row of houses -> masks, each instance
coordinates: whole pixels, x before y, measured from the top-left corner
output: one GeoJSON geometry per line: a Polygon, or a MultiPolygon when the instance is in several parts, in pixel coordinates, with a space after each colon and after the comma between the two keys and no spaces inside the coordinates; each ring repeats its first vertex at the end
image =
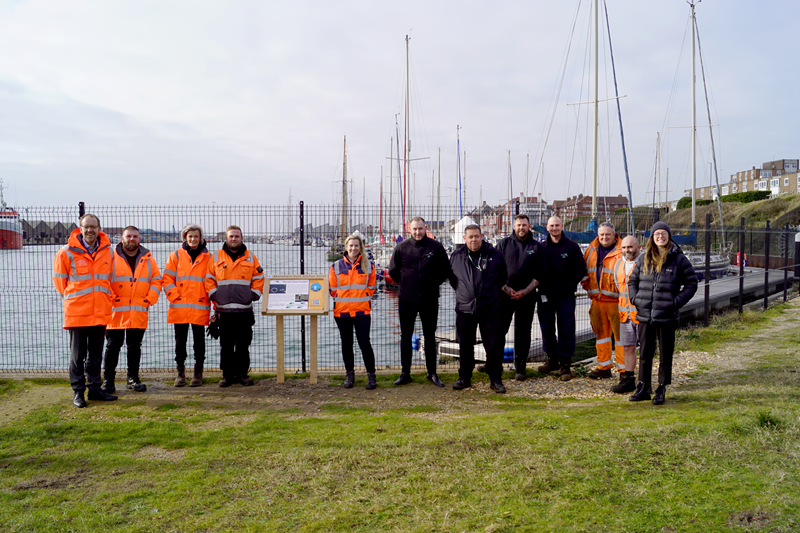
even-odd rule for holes
{"type": "MultiPolygon", "coordinates": [[[[735,193],[755,191],[770,191],[773,197],[783,194],[797,194],[800,189],[800,159],[781,159],[763,163],[760,168],[753,167],[749,170],[740,171],[731,175],[729,183],[720,183],[721,196],[735,193]]],[[[718,194],[716,185],[703,186],[696,189],[698,199],[715,199],[718,194]]],[[[691,196],[692,190],[688,189],[684,191],[684,196],[691,196]]]]}

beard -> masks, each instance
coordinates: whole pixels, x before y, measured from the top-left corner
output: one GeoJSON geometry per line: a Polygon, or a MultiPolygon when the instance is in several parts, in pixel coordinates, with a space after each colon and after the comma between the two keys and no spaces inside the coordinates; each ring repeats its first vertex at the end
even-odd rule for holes
{"type": "Polygon", "coordinates": [[[123,243],[123,248],[127,251],[132,252],[136,251],[139,247],[139,243],[123,243]]]}

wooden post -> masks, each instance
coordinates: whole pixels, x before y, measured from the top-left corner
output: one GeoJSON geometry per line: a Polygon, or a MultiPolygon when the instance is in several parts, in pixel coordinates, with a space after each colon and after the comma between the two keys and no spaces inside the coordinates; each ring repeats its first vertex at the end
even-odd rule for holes
{"type": "Polygon", "coordinates": [[[318,343],[317,335],[318,333],[318,315],[310,315],[310,354],[311,358],[310,379],[310,384],[317,384],[317,365],[318,343]]]}
{"type": "Polygon", "coordinates": [[[284,355],[284,319],[283,315],[276,315],[276,329],[277,351],[277,383],[284,383],[285,378],[284,355]]]}

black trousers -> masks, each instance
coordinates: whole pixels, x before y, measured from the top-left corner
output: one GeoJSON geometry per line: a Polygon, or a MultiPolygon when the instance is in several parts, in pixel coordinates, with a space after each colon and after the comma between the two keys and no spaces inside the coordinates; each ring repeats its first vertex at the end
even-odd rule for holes
{"type": "Polygon", "coordinates": [[[640,322],[638,326],[638,336],[640,345],[639,368],[639,381],[649,384],[652,379],[652,368],[657,342],[659,347],[659,361],[658,384],[667,385],[671,384],[673,358],[677,325],[668,323],[648,323],[640,322]]]}
{"type": "Polygon", "coordinates": [[[184,364],[188,356],[186,347],[188,339],[189,325],[191,327],[193,338],[193,347],[195,363],[201,365],[204,363],[206,350],[205,341],[205,328],[203,325],[191,324],[174,324],[176,346],[175,351],[176,355],[175,360],[177,364],[184,364]]]}
{"type": "Polygon", "coordinates": [[[504,343],[504,337],[500,313],[496,311],[478,314],[461,313],[456,311],[456,328],[459,341],[459,377],[470,380],[474,369],[474,348],[476,341],[476,333],[479,327],[482,341],[486,354],[486,371],[491,380],[500,379],[502,374],[502,367],[504,343]]]}
{"type": "Polygon", "coordinates": [[[575,313],[576,301],[574,296],[563,298],[552,298],[543,296],[538,306],[538,316],[543,342],[543,349],[551,360],[558,360],[561,367],[570,365],[575,352],[576,336],[575,313]]]}
{"type": "Polygon", "coordinates": [[[247,311],[240,313],[219,313],[217,320],[220,320],[220,368],[225,378],[230,379],[247,376],[250,366],[250,358],[249,347],[252,341],[253,333],[252,328],[255,322],[253,311],[247,311]]]}
{"type": "Polygon", "coordinates": [[[108,329],[106,332],[106,348],[103,360],[104,379],[113,381],[115,376],[122,344],[126,344],[127,350],[127,371],[128,377],[138,377],[141,358],[141,345],[146,329],[108,329]]]}
{"type": "Polygon", "coordinates": [[[342,343],[342,353],[344,365],[347,372],[354,372],[354,359],[353,330],[355,329],[356,338],[362,354],[366,371],[369,373],[375,373],[375,358],[370,339],[371,315],[361,315],[363,316],[349,317],[342,316],[333,317],[339,329],[342,343]]]}
{"type": "Polygon", "coordinates": [[[418,313],[422,324],[425,347],[425,353],[426,369],[429,374],[437,372],[437,354],[435,333],[438,319],[439,302],[437,298],[425,301],[414,301],[399,299],[398,306],[401,334],[401,343],[400,350],[402,372],[410,373],[412,354],[412,338],[417,315],[418,313]]]}
{"type": "Polygon", "coordinates": [[[69,328],[70,342],[70,355],[69,376],[72,389],[77,392],[83,392],[87,387],[87,380],[89,390],[99,390],[101,383],[101,368],[103,357],[103,347],[106,328],[105,324],[96,326],[78,327],[69,328]]]}
{"type": "Polygon", "coordinates": [[[518,373],[525,373],[526,365],[531,346],[532,326],[536,303],[535,295],[529,295],[518,300],[502,295],[501,302],[502,331],[507,334],[514,316],[514,354],[515,368],[518,373]]]}

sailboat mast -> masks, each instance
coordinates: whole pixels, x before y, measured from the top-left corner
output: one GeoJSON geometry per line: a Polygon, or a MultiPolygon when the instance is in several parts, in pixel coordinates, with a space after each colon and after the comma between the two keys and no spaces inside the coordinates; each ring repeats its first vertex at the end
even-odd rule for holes
{"type": "Polygon", "coordinates": [[[382,240],[383,235],[382,231],[383,211],[383,205],[384,201],[383,192],[383,168],[381,165],[380,192],[380,196],[379,219],[379,236],[382,240]]]}
{"type": "Polygon", "coordinates": [[[343,180],[342,184],[343,189],[342,196],[342,210],[341,233],[341,237],[343,240],[346,236],[346,230],[347,204],[347,174],[346,167],[347,169],[346,160],[346,134],[344,137],[343,162],[343,180]]]}
{"type": "Polygon", "coordinates": [[[409,38],[406,34],[406,77],[405,106],[405,133],[404,156],[404,188],[403,215],[403,235],[405,238],[406,228],[406,206],[408,199],[408,190],[407,186],[408,170],[409,165],[408,156],[410,142],[408,136],[409,114],[409,81],[410,77],[409,66],[409,38]]]}
{"type": "Polygon", "coordinates": [[[437,192],[436,191],[437,199],[437,205],[436,218],[437,224],[440,219],[441,199],[440,193],[441,185],[441,147],[439,147],[438,152],[438,169],[437,192]]]}
{"type": "Polygon", "coordinates": [[[390,187],[390,200],[388,204],[388,223],[389,233],[391,233],[393,226],[392,212],[393,204],[393,163],[394,165],[393,156],[393,145],[394,139],[390,136],[390,177],[389,181],[390,187]]]}
{"type": "Polygon", "coordinates": [[[692,71],[691,80],[692,102],[692,126],[691,131],[692,153],[692,200],[691,225],[694,229],[696,225],[696,158],[696,110],[695,83],[696,79],[695,74],[695,5],[693,1],[690,2],[692,33],[692,71]]]}
{"type": "Polygon", "coordinates": [[[657,132],[657,150],[656,157],[657,163],[658,193],[658,207],[661,208],[661,183],[660,162],[661,164],[660,155],[660,132],[657,132]]]}
{"type": "Polygon", "coordinates": [[[597,172],[598,150],[598,115],[599,111],[598,100],[599,75],[598,71],[599,59],[598,46],[599,40],[598,36],[599,4],[599,0],[595,0],[594,5],[594,93],[593,108],[594,112],[593,131],[593,170],[592,193],[592,220],[597,221],[597,172]]]}
{"type": "Polygon", "coordinates": [[[459,218],[463,217],[462,188],[461,163],[460,140],[460,136],[459,132],[461,126],[457,125],[457,153],[458,175],[458,191],[457,189],[459,212],[459,218]]]}

